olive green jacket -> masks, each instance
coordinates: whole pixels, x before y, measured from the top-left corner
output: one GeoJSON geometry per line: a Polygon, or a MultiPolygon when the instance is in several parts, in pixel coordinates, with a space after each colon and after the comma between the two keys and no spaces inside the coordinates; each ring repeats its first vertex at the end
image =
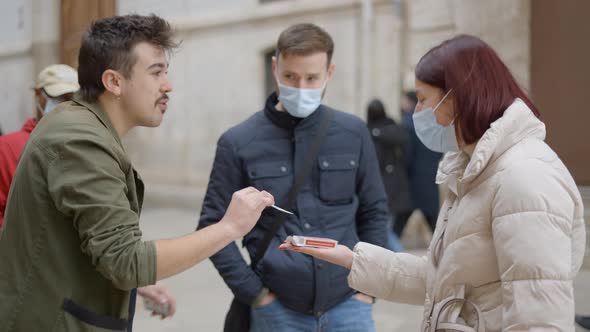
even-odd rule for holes
{"type": "Polygon", "coordinates": [[[123,331],[127,330],[131,289],[156,283],[156,255],[154,242],[143,242],[139,223],[144,187],[141,180],[129,161],[119,137],[106,113],[96,104],[89,104],[78,99],[62,104],[42,119],[32,134],[22,154],[9,194],[4,224],[0,234],[0,331],[123,331]]]}

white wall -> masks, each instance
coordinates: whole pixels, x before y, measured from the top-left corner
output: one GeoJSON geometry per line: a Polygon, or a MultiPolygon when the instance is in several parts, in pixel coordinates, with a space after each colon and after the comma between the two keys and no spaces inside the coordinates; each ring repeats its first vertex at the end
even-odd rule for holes
{"type": "Polygon", "coordinates": [[[13,0],[0,2],[0,78],[0,102],[3,106],[0,110],[0,126],[4,133],[19,130],[26,119],[34,115],[34,102],[32,89],[37,72],[48,64],[55,63],[58,59],[58,52],[57,43],[59,36],[59,0],[13,0]]]}
{"type": "Polygon", "coordinates": [[[408,38],[409,54],[404,70],[407,72],[412,70],[422,55],[431,48],[457,34],[465,33],[475,35],[481,38],[497,51],[499,55],[511,70],[520,84],[527,90],[530,84],[530,0],[505,0],[483,1],[461,0],[406,0],[409,35],[408,38]]]}
{"type": "Polygon", "coordinates": [[[59,49],[60,27],[60,0],[32,0],[32,38],[33,42],[32,49],[32,55],[34,59],[34,73],[38,73],[46,66],[59,62],[59,49]]]}
{"type": "Polygon", "coordinates": [[[0,102],[3,106],[0,110],[0,126],[5,133],[20,129],[26,116],[26,110],[30,109],[31,104],[25,93],[30,86],[32,60],[29,54],[32,43],[32,37],[31,2],[27,0],[20,0],[16,1],[0,1],[0,78],[0,102]]]}
{"type": "Polygon", "coordinates": [[[157,0],[117,0],[117,13],[122,14],[137,13],[142,15],[155,13],[164,17],[171,17],[181,15],[199,14],[213,11],[226,10],[231,7],[249,7],[257,4],[259,0],[169,0],[165,1],[157,0]]]}

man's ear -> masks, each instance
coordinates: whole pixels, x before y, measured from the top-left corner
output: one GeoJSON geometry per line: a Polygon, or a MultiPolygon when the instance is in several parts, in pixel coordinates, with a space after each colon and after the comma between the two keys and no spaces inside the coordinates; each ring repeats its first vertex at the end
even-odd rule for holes
{"type": "Polygon", "coordinates": [[[277,60],[276,56],[273,56],[272,59],[272,71],[274,76],[275,72],[277,75],[275,76],[278,76],[278,72],[277,74],[276,72],[277,68],[277,60]]]}
{"type": "Polygon", "coordinates": [[[328,69],[328,81],[331,80],[333,74],[335,69],[335,64],[333,63],[331,63],[328,69]]]}
{"type": "Polygon", "coordinates": [[[120,74],[116,71],[111,69],[107,69],[102,73],[101,79],[106,91],[108,91],[117,97],[121,96],[121,88],[122,78],[120,74]]]}

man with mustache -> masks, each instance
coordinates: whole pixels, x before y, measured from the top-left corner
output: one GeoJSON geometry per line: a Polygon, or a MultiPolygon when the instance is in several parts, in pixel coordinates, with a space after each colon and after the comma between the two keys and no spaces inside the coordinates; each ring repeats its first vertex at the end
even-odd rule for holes
{"type": "Polygon", "coordinates": [[[179,273],[191,267],[245,234],[253,227],[264,208],[275,203],[272,195],[249,187],[234,193],[225,213],[216,226],[175,239],[143,241],[138,219],[143,202],[144,184],[130,162],[120,139],[131,129],[137,126],[156,127],[161,123],[172,87],[167,75],[168,61],[167,52],[175,47],[172,30],[166,21],[156,16],[128,15],[97,20],[83,36],[79,56],[78,74],[80,90],[73,101],[60,104],[37,125],[22,154],[10,192],[3,226],[0,238],[0,331],[131,331],[137,292],[169,307],[169,315],[174,314],[174,301],[166,292],[154,285],[156,281],[179,273]]]}

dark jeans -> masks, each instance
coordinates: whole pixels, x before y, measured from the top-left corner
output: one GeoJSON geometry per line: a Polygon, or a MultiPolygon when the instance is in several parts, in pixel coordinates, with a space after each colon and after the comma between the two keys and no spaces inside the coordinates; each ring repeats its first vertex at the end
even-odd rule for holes
{"type": "MultiPolygon", "coordinates": [[[[393,230],[400,239],[404,229],[409,219],[413,212],[413,210],[411,211],[396,214],[394,219],[393,230]]],[[[422,211],[429,226],[433,233],[436,225],[437,215],[428,215],[422,211]]]]}

